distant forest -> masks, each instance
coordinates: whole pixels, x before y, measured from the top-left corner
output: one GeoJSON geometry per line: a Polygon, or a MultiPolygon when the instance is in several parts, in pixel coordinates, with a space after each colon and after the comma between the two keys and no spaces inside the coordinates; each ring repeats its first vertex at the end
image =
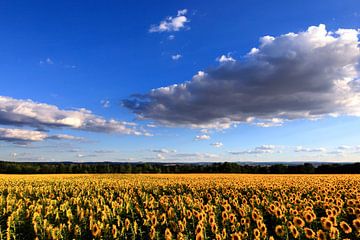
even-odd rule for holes
{"type": "Polygon", "coordinates": [[[263,174],[360,174],[360,163],[334,164],[315,164],[307,163],[295,165],[291,164],[244,164],[224,162],[224,163],[183,164],[157,163],[111,163],[107,162],[87,163],[57,162],[59,163],[37,163],[29,162],[25,163],[15,162],[8,162],[0,161],[0,173],[5,174],[47,174],[70,173],[240,173],[263,174]]]}

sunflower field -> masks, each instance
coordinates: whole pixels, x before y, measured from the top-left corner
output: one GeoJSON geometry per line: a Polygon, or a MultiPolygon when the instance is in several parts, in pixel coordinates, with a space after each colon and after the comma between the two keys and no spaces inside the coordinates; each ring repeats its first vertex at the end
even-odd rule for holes
{"type": "Polygon", "coordinates": [[[183,239],[250,239],[360,239],[360,175],[251,175],[229,174],[112,174],[100,175],[0,175],[0,239],[183,239]]]}

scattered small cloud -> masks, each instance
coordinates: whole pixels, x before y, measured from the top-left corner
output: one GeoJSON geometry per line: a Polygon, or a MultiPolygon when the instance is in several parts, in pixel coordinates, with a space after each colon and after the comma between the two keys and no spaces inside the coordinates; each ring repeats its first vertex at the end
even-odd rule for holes
{"type": "Polygon", "coordinates": [[[210,130],[208,129],[201,129],[200,132],[205,134],[209,134],[210,130]]]}
{"type": "Polygon", "coordinates": [[[179,54],[176,54],[171,56],[172,60],[176,61],[177,60],[178,60],[183,56],[179,54]]]}
{"type": "Polygon", "coordinates": [[[172,34],[168,36],[167,39],[170,40],[174,40],[175,39],[175,35],[172,35],[172,34]]]}
{"type": "Polygon", "coordinates": [[[283,119],[277,118],[270,118],[272,119],[267,119],[260,122],[254,122],[254,126],[255,125],[259,127],[278,127],[283,125],[284,121],[283,119]]]}
{"type": "Polygon", "coordinates": [[[278,150],[277,150],[275,145],[260,145],[262,146],[255,147],[255,148],[242,151],[233,151],[229,152],[230,154],[235,155],[252,154],[264,154],[279,153],[282,151],[278,150]]]}
{"type": "Polygon", "coordinates": [[[179,154],[175,154],[173,157],[178,160],[191,160],[195,161],[217,158],[219,157],[219,155],[210,153],[177,153],[179,154]]]}
{"type": "Polygon", "coordinates": [[[52,65],[62,68],[69,69],[76,69],[77,67],[76,65],[72,64],[66,64],[60,61],[56,61],[52,58],[48,57],[47,58],[40,60],[39,63],[41,66],[52,65]]]}
{"type": "Polygon", "coordinates": [[[164,149],[156,149],[152,150],[152,152],[157,153],[165,154],[172,153],[176,153],[177,151],[173,149],[166,149],[162,148],[164,149]]]}
{"type": "Polygon", "coordinates": [[[221,55],[220,57],[216,58],[217,61],[221,63],[231,62],[235,62],[236,60],[228,54],[229,55],[221,55]]]}
{"type": "Polygon", "coordinates": [[[70,135],[64,134],[55,134],[57,135],[52,135],[47,137],[46,139],[59,140],[68,140],[81,141],[86,140],[82,137],[78,137],[70,135]]]}
{"type": "Polygon", "coordinates": [[[184,28],[186,23],[190,21],[188,19],[185,15],[187,14],[187,9],[181,9],[183,10],[179,10],[176,16],[171,16],[162,21],[157,25],[152,25],[149,30],[149,32],[153,33],[154,32],[174,32],[179,31],[184,28]]]}
{"type": "Polygon", "coordinates": [[[222,147],[223,145],[223,143],[221,142],[214,142],[216,143],[211,143],[211,146],[218,148],[222,147]]]}
{"type": "Polygon", "coordinates": [[[95,154],[80,154],[80,153],[75,156],[78,158],[90,158],[97,157],[97,155],[95,154]]]}
{"type": "Polygon", "coordinates": [[[181,9],[183,10],[178,10],[177,16],[179,16],[186,15],[188,11],[187,9],[181,9]]]}
{"type": "Polygon", "coordinates": [[[73,148],[68,150],[66,151],[72,153],[77,153],[81,151],[81,150],[76,148],[73,148]]]}
{"type": "Polygon", "coordinates": [[[354,148],[352,146],[346,145],[342,145],[337,148],[340,150],[348,150],[354,148]]]}
{"type": "Polygon", "coordinates": [[[164,154],[159,153],[156,155],[157,159],[163,160],[167,158],[163,155],[164,154]]]}
{"type": "Polygon", "coordinates": [[[101,100],[100,102],[103,107],[105,108],[109,108],[110,106],[110,101],[108,100],[101,100]]]}
{"type": "Polygon", "coordinates": [[[110,150],[96,150],[93,152],[97,153],[102,154],[114,153],[116,151],[110,150]]]}
{"type": "Polygon", "coordinates": [[[201,140],[209,140],[211,137],[208,135],[204,134],[202,135],[198,135],[193,139],[198,141],[201,140]]]}
{"type": "Polygon", "coordinates": [[[328,150],[327,154],[336,155],[343,155],[344,154],[344,150],[338,149],[337,150],[329,151],[328,150]]]}
{"type": "Polygon", "coordinates": [[[322,147],[318,148],[306,148],[302,146],[297,146],[294,151],[297,152],[307,152],[311,153],[309,152],[313,153],[317,152],[324,153],[328,150],[327,149],[322,147]]]}
{"type": "Polygon", "coordinates": [[[75,65],[64,65],[64,67],[70,69],[74,69],[78,67],[75,65]]]}
{"type": "Polygon", "coordinates": [[[54,63],[54,61],[50,58],[49,57],[43,60],[40,60],[39,64],[40,62],[40,65],[45,65],[45,64],[49,65],[53,65],[54,63]]]}

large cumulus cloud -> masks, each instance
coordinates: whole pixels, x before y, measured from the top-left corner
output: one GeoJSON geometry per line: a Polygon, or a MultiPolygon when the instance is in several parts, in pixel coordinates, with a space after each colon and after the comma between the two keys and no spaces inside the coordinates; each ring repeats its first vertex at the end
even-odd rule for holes
{"type": "Polygon", "coordinates": [[[141,118],[154,120],[167,125],[179,125],[195,127],[229,127],[232,123],[247,122],[252,122],[259,125],[268,125],[294,119],[315,119],[330,115],[360,115],[360,97],[359,62],[360,56],[358,30],[350,29],[339,29],[335,32],[327,31],[325,25],[310,26],[305,32],[283,34],[276,37],[269,36],[261,37],[259,48],[254,48],[240,60],[223,62],[218,66],[199,73],[190,80],[183,83],[155,89],[144,95],[136,95],[123,101],[124,106],[130,109],[141,118]]]}

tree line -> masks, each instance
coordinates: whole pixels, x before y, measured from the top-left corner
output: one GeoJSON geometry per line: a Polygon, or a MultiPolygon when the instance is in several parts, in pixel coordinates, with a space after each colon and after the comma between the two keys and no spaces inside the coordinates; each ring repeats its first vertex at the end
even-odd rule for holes
{"type": "Polygon", "coordinates": [[[220,163],[195,164],[189,163],[185,164],[147,163],[112,163],[108,162],[86,163],[61,162],[53,163],[14,162],[8,162],[0,161],[0,174],[48,174],[71,173],[237,173],[260,174],[360,174],[360,163],[334,164],[323,164],[315,165],[308,163],[294,165],[280,164],[265,165],[247,164],[232,163],[228,162],[220,163]]]}

